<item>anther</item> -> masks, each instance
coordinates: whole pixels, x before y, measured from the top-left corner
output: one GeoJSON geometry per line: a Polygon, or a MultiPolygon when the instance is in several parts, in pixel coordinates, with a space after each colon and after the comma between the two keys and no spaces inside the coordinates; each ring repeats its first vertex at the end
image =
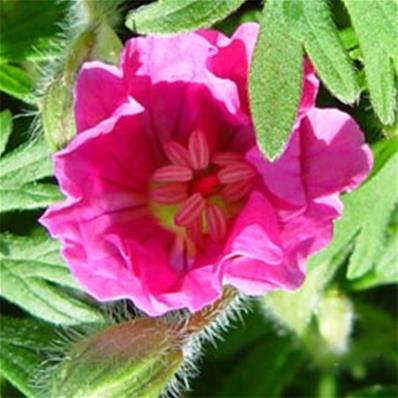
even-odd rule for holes
{"type": "Polygon", "coordinates": [[[255,170],[245,162],[236,162],[225,167],[218,172],[218,177],[221,183],[224,184],[234,183],[242,180],[249,179],[255,176],[256,174],[255,170]]]}
{"type": "Polygon", "coordinates": [[[210,236],[215,242],[219,242],[225,237],[227,228],[227,224],[226,219],[221,209],[217,205],[213,204],[209,204],[206,208],[206,217],[208,232],[210,236]]]}
{"type": "Polygon", "coordinates": [[[227,185],[222,189],[220,193],[224,200],[229,201],[237,201],[241,199],[247,195],[252,188],[253,184],[253,180],[251,179],[247,179],[249,180],[244,180],[233,183],[227,185]]]}
{"type": "Polygon", "coordinates": [[[184,226],[186,227],[191,225],[197,218],[201,217],[202,212],[205,208],[206,202],[202,195],[199,193],[194,193],[182,204],[180,208],[177,212],[174,218],[175,223],[180,226],[184,226]]]}
{"type": "Polygon", "coordinates": [[[155,187],[152,191],[152,199],[158,203],[169,204],[175,204],[183,202],[187,197],[187,184],[183,183],[174,182],[172,183],[167,183],[158,187],[155,187]]]}
{"type": "Polygon", "coordinates": [[[176,141],[171,141],[163,145],[163,147],[165,154],[172,164],[183,166],[190,167],[190,162],[189,155],[188,151],[183,145],[176,141]]]}
{"type": "Polygon", "coordinates": [[[238,162],[242,162],[244,161],[244,157],[239,153],[233,152],[216,152],[212,157],[212,163],[218,166],[225,166],[238,162]]]}
{"type": "Polygon", "coordinates": [[[193,169],[198,170],[205,169],[209,164],[210,152],[206,136],[203,132],[199,130],[200,131],[194,131],[191,135],[189,139],[188,148],[191,165],[193,169]]]}
{"type": "Polygon", "coordinates": [[[154,173],[152,179],[158,182],[186,182],[190,181],[193,177],[193,171],[189,167],[177,165],[168,165],[163,167],[158,168],[154,173]]]}

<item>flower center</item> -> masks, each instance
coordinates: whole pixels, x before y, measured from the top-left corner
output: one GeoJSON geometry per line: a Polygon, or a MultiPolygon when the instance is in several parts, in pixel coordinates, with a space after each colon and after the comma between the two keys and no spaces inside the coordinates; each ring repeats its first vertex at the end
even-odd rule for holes
{"type": "Polygon", "coordinates": [[[195,178],[194,178],[192,182],[189,190],[191,194],[198,192],[205,198],[211,197],[217,193],[217,189],[220,184],[218,177],[216,173],[201,176],[199,175],[195,178]]]}
{"type": "Polygon", "coordinates": [[[157,169],[153,174],[151,196],[153,213],[165,226],[188,239],[190,243],[199,244],[205,236],[209,236],[212,241],[219,242],[225,238],[228,220],[232,218],[253,186],[256,173],[252,166],[248,164],[240,153],[227,151],[211,153],[207,139],[203,131],[195,131],[190,135],[187,147],[175,141],[170,141],[163,146],[164,152],[168,160],[167,164],[157,169]]]}

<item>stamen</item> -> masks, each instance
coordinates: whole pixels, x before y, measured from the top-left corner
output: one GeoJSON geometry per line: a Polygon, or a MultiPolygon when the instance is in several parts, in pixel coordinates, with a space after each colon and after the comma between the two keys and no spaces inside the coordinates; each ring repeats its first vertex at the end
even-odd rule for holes
{"type": "Polygon", "coordinates": [[[206,209],[206,218],[209,236],[215,241],[218,242],[224,238],[226,234],[227,224],[226,219],[220,208],[214,204],[209,204],[206,209]]]}
{"type": "Polygon", "coordinates": [[[187,184],[183,183],[177,183],[167,183],[161,186],[157,187],[152,190],[152,199],[158,203],[169,204],[176,204],[184,201],[187,197],[187,184]]]}
{"type": "Polygon", "coordinates": [[[183,166],[190,167],[190,162],[188,150],[182,145],[178,142],[176,141],[170,141],[163,146],[164,151],[167,157],[173,164],[183,166]]]}
{"type": "Polygon", "coordinates": [[[251,189],[253,185],[253,180],[251,179],[247,179],[249,180],[244,180],[229,184],[224,187],[221,191],[221,196],[227,201],[237,201],[241,199],[247,195],[251,189]]]}
{"type": "Polygon", "coordinates": [[[174,220],[177,225],[184,226],[186,227],[191,225],[197,218],[201,217],[202,212],[204,209],[206,202],[202,195],[199,193],[195,193],[188,198],[182,205],[175,215],[174,220]]]}
{"type": "Polygon", "coordinates": [[[193,177],[193,171],[189,168],[184,166],[176,165],[166,165],[168,166],[161,167],[156,170],[152,177],[154,181],[163,182],[186,182],[190,181],[193,177]]]}
{"type": "Polygon", "coordinates": [[[225,167],[218,172],[218,177],[221,183],[224,184],[234,183],[242,180],[249,179],[255,176],[256,174],[255,170],[245,162],[236,162],[225,167]]]}
{"type": "Polygon", "coordinates": [[[244,157],[240,154],[235,152],[217,152],[213,155],[212,159],[212,163],[219,166],[226,166],[233,163],[240,162],[244,161],[244,157]]]}
{"type": "Polygon", "coordinates": [[[191,135],[189,139],[188,147],[191,165],[195,170],[205,169],[209,165],[210,152],[206,136],[203,132],[199,130],[200,131],[194,131],[191,135]]]}

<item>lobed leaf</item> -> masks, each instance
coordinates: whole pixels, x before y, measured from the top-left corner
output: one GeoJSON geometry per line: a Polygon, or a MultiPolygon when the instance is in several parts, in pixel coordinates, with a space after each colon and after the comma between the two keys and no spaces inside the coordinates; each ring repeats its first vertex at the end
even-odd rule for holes
{"type": "Polygon", "coordinates": [[[273,161],[283,150],[287,140],[291,133],[296,116],[300,98],[302,85],[303,51],[304,47],[322,81],[334,95],[344,102],[353,102],[357,98],[358,88],[350,60],[339,37],[337,30],[333,23],[327,4],[325,0],[316,0],[310,1],[298,0],[294,2],[286,0],[269,0],[266,4],[264,9],[250,72],[249,91],[251,110],[255,126],[258,143],[268,157],[273,161]]]}
{"type": "Polygon", "coordinates": [[[103,319],[95,309],[83,301],[77,298],[77,295],[60,288],[61,286],[77,288],[68,271],[58,254],[59,250],[58,243],[44,236],[30,237],[18,237],[10,235],[0,235],[0,270],[2,277],[2,283],[0,287],[0,295],[9,301],[21,307],[33,315],[56,324],[72,325],[82,323],[99,322],[103,319]]]}
{"type": "MultiPolygon", "coordinates": [[[[398,224],[396,219],[391,229],[389,236],[388,236],[382,253],[375,266],[375,273],[382,276],[391,282],[394,281],[398,281],[398,224]]],[[[398,214],[398,208],[396,208],[393,217],[397,218],[398,214]]]]}
{"type": "Polygon", "coordinates": [[[40,395],[36,388],[34,388],[33,377],[42,363],[46,360],[47,352],[53,348],[49,346],[51,340],[55,337],[55,330],[48,325],[37,320],[29,319],[19,319],[6,316],[0,314],[0,343],[2,355],[0,357],[0,373],[17,388],[29,398],[38,398],[40,395]]]}
{"type": "MultiPolygon", "coordinates": [[[[398,189],[396,185],[390,183],[396,180],[398,169],[398,151],[383,150],[378,149],[375,153],[377,155],[375,163],[378,168],[378,172],[372,175],[365,184],[354,192],[343,197],[344,209],[343,216],[336,224],[332,243],[323,251],[314,257],[314,261],[329,261],[352,243],[354,248],[349,260],[347,275],[349,279],[359,278],[372,271],[378,271],[381,283],[386,276],[391,274],[394,262],[382,262],[383,257],[389,250],[390,239],[395,239],[393,235],[388,239],[388,227],[394,210],[398,204],[398,189]],[[384,266],[377,266],[380,260],[384,266]]],[[[393,146],[393,141],[388,147],[393,146]]]]}
{"type": "Polygon", "coordinates": [[[0,204],[0,212],[5,212],[19,210],[32,210],[44,208],[57,201],[62,200],[63,196],[55,185],[46,183],[28,183],[18,187],[13,188],[9,187],[0,187],[0,193],[1,197],[0,204]]]}
{"type": "Polygon", "coordinates": [[[302,46],[299,40],[290,33],[289,26],[296,23],[283,9],[284,2],[269,0],[266,6],[260,24],[260,30],[255,49],[250,71],[249,90],[251,111],[255,126],[258,143],[268,157],[273,160],[281,153],[291,132],[300,98],[302,79],[302,46]]]}
{"type": "Polygon", "coordinates": [[[126,26],[131,30],[143,34],[166,34],[186,32],[192,30],[200,28],[209,27],[218,21],[223,19],[240,7],[246,0],[168,0],[166,1],[160,0],[155,3],[143,6],[129,13],[126,20],[126,26]]]}
{"type": "Polygon", "coordinates": [[[398,40],[398,25],[396,21],[398,17],[398,2],[392,0],[386,1],[369,1],[343,0],[345,5],[351,18],[354,29],[357,35],[359,44],[363,57],[364,68],[372,105],[381,121],[385,124],[391,124],[394,122],[396,107],[396,91],[395,78],[394,74],[397,74],[398,50],[397,42],[398,40]]]}
{"type": "Polygon", "coordinates": [[[38,139],[34,141],[24,144],[0,159],[0,185],[3,187],[14,187],[46,177],[52,176],[52,166],[49,151],[45,142],[43,139],[38,139]]]}
{"type": "Polygon", "coordinates": [[[363,275],[374,266],[384,249],[386,241],[386,230],[393,211],[398,204],[398,190],[397,186],[391,186],[391,182],[396,178],[398,171],[398,152],[388,162],[376,176],[354,194],[347,197],[345,204],[349,211],[358,216],[357,222],[361,227],[361,231],[356,238],[354,251],[350,258],[347,276],[351,279],[357,278],[363,275]],[[369,203],[372,203],[372,211],[369,211],[369,203]]]}
{"type": "Polygon", "coordinates": [[[31,210],[45,207],[63,198],[55,185],[47,183],[39,183],[35,181],[52,175],[52,167],[49,155],[49,151],[43,139],[41,139],[19,147],[15,150],[0,159],[0,212],[19,210],[31,210]]]}
{"type": "Polygon", "coordinates": [[[332,94],[344,102],[352,103],[357,99],[358,93],[358,89],[353,69],[349,58],[339,37],[337,29],[332,20],[328,6],[326,2],[322,0],[317,0],[307,1],[301,0],[302,10],[301,28],[305,49],[322,81],[332,94]]]}

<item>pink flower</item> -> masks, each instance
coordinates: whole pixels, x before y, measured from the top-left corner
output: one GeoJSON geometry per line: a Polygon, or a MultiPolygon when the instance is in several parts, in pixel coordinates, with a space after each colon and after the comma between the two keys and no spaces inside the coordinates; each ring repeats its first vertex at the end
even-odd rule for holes
{"type": "Polygon", "coordinates": [[[216,31],[202,31],[170,37],[133,38],[125,45],[119,68],[98,62],[85,63],[78,77],[75,93],[75,111],[78,134],[68,147],[54,155],[55,172],[66,200],[50,207],[41,219],[52,235],[63,243],[62,254],[77,279],[85,290],[100,301],[128,298],[149,315],[155,316],[177,308],[186,308],[195,311],[219,298],[223,285],[229,284],[250,295],[259,295],[274,289],[295,289],[304,281],[306,257],[324,247],[332,238],[332,221],[341,215],[342,208],[338,193],[355,188],[369,174],[372,158],[359,127],[347,114],[335,109],[319,109],[314,106],[318,83],[310,63],[305,63],[303,94],[294,130],[286,150],[277,162],[269,163],[256,146],[252,122],[248,111],[247,82],[248,69],[258,29],[257,24],[245,24],[240,27],[231,39],[216,31]]]}

